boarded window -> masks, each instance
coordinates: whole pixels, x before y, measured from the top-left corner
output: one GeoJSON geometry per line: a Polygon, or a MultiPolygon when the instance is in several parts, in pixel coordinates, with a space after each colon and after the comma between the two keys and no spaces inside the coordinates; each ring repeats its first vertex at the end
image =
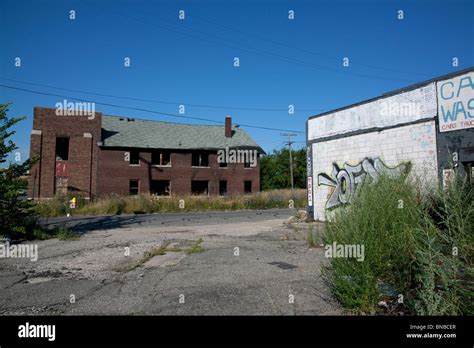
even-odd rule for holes
{"type": "Polygon", "coordinates": [[[68,188],[68,178],[66,177],[55,177],[55,182],[54,193],[57,194],[67,194],[68,188]]]}
{"type": "Polygon", "coordinates": [[[152,180],[151,184],[150,193],[154,195],[161,196],[169,196],[170,194],[170,181],[168,180],[152,180]]]}
{"type": "Polygon", "coordinates": [[[140,163],[140,159],[139,155],[140,155],[139,151],[133,150],[131,151],[130,152],[130,165],[139,165],[140,163]]]}
{"type": "Polygon", "coordinates": [[[56,160],[62,160],[66,161],[68,160],[69,148],[69,138],[65,137],[57,137],[56,140],[56,160]]]}
{"type": "Polygon", "coordinates": [[[195,180],[191,181],[191,190],[193,195],[207,195],[208,193],[208,181],[202,181],[198,180],[194,181],[195,180]]]}
{"type": "Polygon", "coordinates": [[[252,181],[244,181],[244,193],[251,193],[252,191],[252,181]]]}
{"type": "Polygon", "coordinates": [[[192,166],[197,167],[208,167],[209,165],[209,154],[204,152],[194,152],[192,155],[192,166]]]}
{"type": "Polygon", "coordinates": [[[159,165],[163,166],[170,165],[170,153],[169,151],[155,150],[156,151],[152,151],[152,165],[159,165]]]}
{"type": "Polygon", "coordinates": [[[138,195],[139,193],[139,180],[130,180],[129,185],[129,194],[132,195],[138,195]]]}
{"type": "Polygon", "coordinates": [[[219,194],[222,195],[226,195],[227,193],[227,181],[223,180],[219,181],[219,194]]]}

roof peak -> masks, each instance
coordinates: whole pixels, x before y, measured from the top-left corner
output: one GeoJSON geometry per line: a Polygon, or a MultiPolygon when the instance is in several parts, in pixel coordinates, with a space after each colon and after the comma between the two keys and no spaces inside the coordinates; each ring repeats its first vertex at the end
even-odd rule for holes
{"type": "MultiPolygon", "coordinates": [[[[143,121],[156,123],[177,124],[175,125],[191,126],[212,127],[224,127],[225,125],[223,121],[222,124],[218,125],[196,124],[189,123],[175,122],[158,120],[154,120],[141,118],[126,116],[113,115],[107,114],[103,114],[102,118],[121,119],[128,120],[139,121],[143,121]]],[[[215,122],[219,122],[221,121],[217,121],[215,122]]]]}

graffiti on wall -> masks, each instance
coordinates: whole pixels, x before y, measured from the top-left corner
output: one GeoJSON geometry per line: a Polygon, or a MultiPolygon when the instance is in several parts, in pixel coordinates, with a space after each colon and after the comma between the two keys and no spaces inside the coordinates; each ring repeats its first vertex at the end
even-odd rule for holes
{"type": "Polygon", "coordinates": [[[407,174],[411,166],[407,163],[402,163],[395,167],[387,167],[380,158],[370,159],[366,157],[363,161],[356,165],[344,164],[343,169],[333,162],[333,168],[330,176],[324,173],[318,174],[318,186],[323,185],[333,187],[334,189],[326,204],[326,209],[332,209],[344,204],[350,203],[360,188],[365,179],[369,178],[372,182],[376,182],[381,174],[392,176],[397,176],[401,174],[407,174]]]}

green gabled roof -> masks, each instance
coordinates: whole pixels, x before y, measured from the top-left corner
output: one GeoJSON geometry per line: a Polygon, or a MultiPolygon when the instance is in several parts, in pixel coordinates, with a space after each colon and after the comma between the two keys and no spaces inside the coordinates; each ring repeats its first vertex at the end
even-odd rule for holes
{"type": "Polygon", "coordinates": [[[233,134],[231,138],[225,137],[224,126],[202,125],[198,125],[175,123],[140,119],[111,116],[102,116],[102,146],[107,147],[121,147],[152,148],[171,149],[194,150],[200,149],[207,150],[215,150],[227,148],[248,148],[257,149],[259,152],[264,153],[260,146],[241,128],[233,127],[233,134]]]}

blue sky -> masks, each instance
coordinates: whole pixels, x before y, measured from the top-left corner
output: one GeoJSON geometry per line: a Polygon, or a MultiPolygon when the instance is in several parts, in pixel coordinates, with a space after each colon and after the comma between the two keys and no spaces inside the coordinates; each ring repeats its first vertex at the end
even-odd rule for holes
{"type": "MultiPolygon", "coordinates": [[[[174,114],[178,114],[179,103],[186,105],[186,115],[223,121],[226,114],[231,114],[235,123],[294,130],[304,132],[308,116],[373,97],[392,90],[474,65],[474,48],[473,1],[451,0],[346,1],[276,0],[125,1],[121,0],[42,1],[2,0],[0,4],[0,84],[37,91],[174,114]],[[11,80],[104,94],[168,102],[156,103],[95,96],[15,82],[11,80]],[[179,10],[185,10],[185,21],[177,19],[179,10]],[[131,67],[124,67],[124,57],[131,57],[131,67]],[[76,11],[76,20],[69,20],[69,10],[76,11]],[[459,67],[452,67],[452,57],[458,57],[459,67]],[[296,106],[294,115],[287,112],[289,104],[296,106]],[[15,57],[21,57],[21,67],[15,67],[15,57]],[[349,57],[349,67],[343,67],[343,57],[349,57]],[[288,10],[294,10],[294,20],[288,19],[288,10]],[[234,57],[240,58],[240,67],[234,67],[234,57]],[[404,20],[397,19],[399,9],[403,11],[404,20]],[[187,104],[203,105],[207,107],[191,106],[187,104]]],[[[29,155],[29,140],[34,106],[51,106],[64,99],[0,87],[0,102],[13,102],[9,116],[27,116],[26,120],[17,126],[15,138],[23,158],[29,155]]],[[[140,111],[97,105],[95,110],[110,114],[175,122],[198,123],[204,122],[162,116],[140,111]]],[[[281,147],[284,140],[279,131],[245,128],[266,151],[281,147]]],[[[295,138],[295,147],[304,147],[304,133],[295,138]]]]}

